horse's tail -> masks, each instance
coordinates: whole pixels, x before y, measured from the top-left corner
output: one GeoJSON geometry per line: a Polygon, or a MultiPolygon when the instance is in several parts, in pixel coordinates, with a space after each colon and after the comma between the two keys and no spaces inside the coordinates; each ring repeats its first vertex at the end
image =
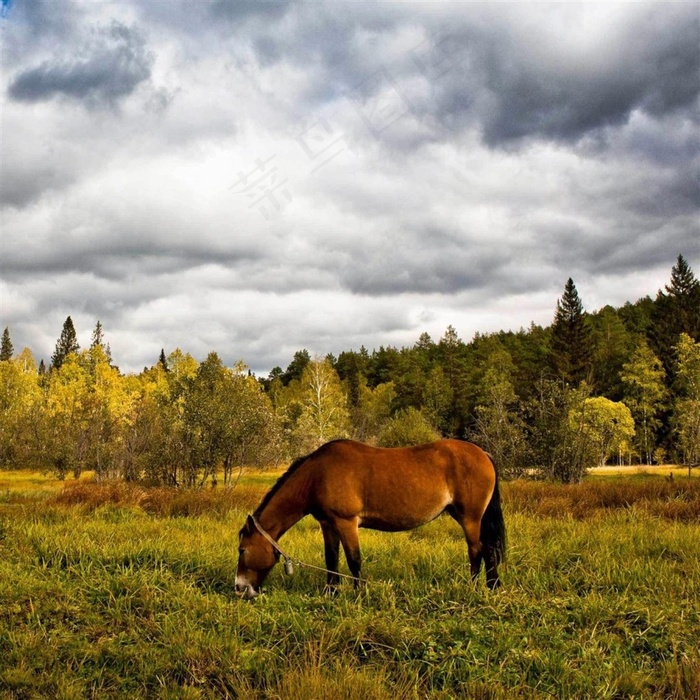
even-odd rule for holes
{"type": "Polygon", "coordinates": [[[482,545],[486,551],[491,551],[496,566],[505,560],[506,542],[506,529],[501,506],[498,474],[494,464],[494,471],[496,475],[494,490],[481,522],[480,537],[482,545]]]}

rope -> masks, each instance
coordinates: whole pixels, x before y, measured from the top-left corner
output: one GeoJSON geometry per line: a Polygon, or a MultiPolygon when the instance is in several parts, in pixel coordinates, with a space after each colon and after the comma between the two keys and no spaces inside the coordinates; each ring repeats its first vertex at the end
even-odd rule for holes
{"type": "Polygon", "coordinates": [[[284,559],[285,563],[290,562],[300,568],[308,568],[332,574],[341,577],[364,583],[369,583],[366,579],[361,578],[335,571],[332,571],[322,567],[306,563],[298,559],[294,559],[283,550],[279,545],[262,527],[254,516],[250,515],[251,519],[259,533],[263,536],[284,559]]]}

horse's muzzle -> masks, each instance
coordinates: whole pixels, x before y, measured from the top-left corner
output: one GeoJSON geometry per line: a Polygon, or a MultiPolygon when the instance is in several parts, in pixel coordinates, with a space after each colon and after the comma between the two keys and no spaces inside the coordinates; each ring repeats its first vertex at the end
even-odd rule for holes
{"type": "Polygon", "coordinates": [[[236,584],[235,589],[236,593],[244,600],[251,600],[257,597],[260,593],[260,591],[254,589],[252,585],[248,584],[243,585],[241,584],[236,584]]]}
{"type": "Polygon", "coordinates": [[[243,592],[242,598],[245,600],[252,600],[259,595],[259,591],[257,591],[251,586],[247,586],[243,592]]]}

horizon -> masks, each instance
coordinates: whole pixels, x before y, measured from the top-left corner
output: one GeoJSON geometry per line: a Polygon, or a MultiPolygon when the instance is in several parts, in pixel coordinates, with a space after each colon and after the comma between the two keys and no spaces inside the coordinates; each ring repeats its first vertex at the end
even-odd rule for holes
{"type": "MultiPolygon", "coordinates": [[[[319,357],[324,358],[331,355],[337,358],[341,352],[359,352],[363,345],[356,348],[344,348],[335,352],[311,351],[307,348],[300,347],[293,351],[286,363],[268,368],[256,369],[253,364],[249,363],[246,357],[241,357],[228,362],[223,361],[223,356],[219,349],[210,349],[205,355],[198,357],[193,354],[185,347],[177,346],[169,349],[165,347],[161,348],[165,353],[167,358],[174,352],[178,350],[192,357],[200,364],[211,352],[215,353],[221,358],[224,365],[231,368],[240,363],[257,378],[266,378],[275,367],[285,369],[293,359],[294,353],[306,350],[310,355],[312,359],[319,357]]],[[[477,329],[470,338],[465,338],[459,333],[459,329],[455,329],[461,341],[467,345],[475,340],[477,336],[497,335],[501,333],[527,333],[533,325],[545,329],[551,326],[555,316],[553,311],[550,323],[543,324],[532,321],[517,328],[507,328],[482,333],[477,329]]],[[[618,310],[629,304],[633,306],[646,299],[654,299],[666,285],[662,285],[654,296],[647,294],[640,297],[636,301],[627,300],[619,305],[605,304],[590,311],[584,307],[583,311],[585,316],[593,315],[598,313],[608,306],[618,310]]],[[[413,347],[423,333],[428,331],[421,331],[412,342],[402,345],[396,345],[385,343],[370,348],[364,347],[370,355],[383,347],[388,348],[392,347],[399,350],[413,347]]],[[[118,369],[121,374],[128,375],[136,375],[157,365],[158,359],[149,365],[145,365],[140,369],[123,369],[121,364],[115,361],[113,356],[112,365],[118,369]]],[[[81,350],[89,348],[93,331],[100,319],[96,319],[89,332],[82,331],[82,336],[86,338],[85,342],[80,342],[81,333],[76,329],[76,334],[81,350]]],[[[42,360],[46,367],[50,367],[52,351],[46,357],[39,357],[32,348],[25,346],[19,351],[15,351],[14,357],[25,349],[29,349],[38,366],[42,360]]],[[[437,344],[451,325],[454,329],[453,324],[448,324],[439,336],[428,333],[432,341],[437,344]]],[[[111,345],[107,336],[104,344],[111,349],[111,345]]],[[[102,326],[105,336],[109,335],[102,326]]],[[[11,337],[13,330],[8,327],[11,337]]],[[[73,315],[68,315],[73,321],[73,315]]]]}

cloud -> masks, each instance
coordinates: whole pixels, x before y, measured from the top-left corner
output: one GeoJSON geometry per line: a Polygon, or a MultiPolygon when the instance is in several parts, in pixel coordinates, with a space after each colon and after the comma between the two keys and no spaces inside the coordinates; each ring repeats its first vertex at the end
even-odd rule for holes
{"type": "Polygon", "coordinates": [[[690,6],[682,6],[683,11],[643,13],[610,31],[608,54],[604,62],[585,51],[574,57],[565,42],[558,43],[544,57],[523,39],[492,57],[491,65],[484,65],[484,84],[491,99],[489,108],[482,113],[483,133],[486,142],[493,146],[529,137],[542,137],[558,141],[576,141],[589,132],[613,125],[625,125],[635,109],[657,117],[679,110],[687,110],[696,102],[700,83],[700,64],[697,43],[700,27],[698,13],[690,6]]]}
{"type": "Polygon", "coordinates": [[[623,6],[608,8],[571,7],[549,4],[538,7],[464,5],[442,14],[386,4],[370,14],[365,7],[347,6],[345,13],[334,13],[329,5],[313,6],[313,16],[298,8],[294,20],[260,29],[253,46],[262,67],[288,63],[306,66],[309,81],[304,95],[308,105],[321,105],[346,96],[368,102],[391,87],[400,93],[410,111],[431,127],[430,139],[449,139],[462,130],[476,125],[489,147],[507,146],[532,137],[571,143],[594,131],[627,123],[635,109],[657,117],[679,111],[694,115],[700,81],[700,58],[697,50],[700,22],[698,10],[693,4],[623,6]]]}
{"type": "Polygon", "coordinates": [[[663,286],[680,251],[700,273],[698,83],[698,11],[690,5],[604,3],[576,5],[346,3],[90,2],[43,3],[15,3],[4,20],[3,129],[2,156],[2,326],[9,325],[15,346],[30,345],[39,356],[49,357],[66,315],[72,315],[85,342],[99,317],[121,369],[139,370],[176,345],[202,359],[212,349],[230,362],[243,358],[258,371],[286,365],[301,346],[321,354],[357,347],[413,343],[423,330],[438,338],[451,323],[462,336],[550,321],[567,277],[573,277],[586,305],[621,304],[663,286]]]}
{"type": "Polygon", "coordinates": [[[58,60],[44,61],[40,65],[20,71],[9,85],[8,93],[13,100],[24,102],[41,102],[57,97],[80,101],[89,106],[113,106],[121,99],[128,96],[144,81],[150,77],[153,57],[146,49],[145,41],[137,29],[113,20],[110,25],[95,29],[84,46],[79,50],[76,58],[64,57],[58,60]]]}
{"type": "Polygon", "coordinates": [[[215,0],[209,4],[208,9],[215,21],[219,21],[223,19],[234,22],[251,18],[267,20],[274,18],[278,18],[286,13],[291,4],[290,0],[266,0],[262,2],[229,2],[226,0],[215,0]]]}

